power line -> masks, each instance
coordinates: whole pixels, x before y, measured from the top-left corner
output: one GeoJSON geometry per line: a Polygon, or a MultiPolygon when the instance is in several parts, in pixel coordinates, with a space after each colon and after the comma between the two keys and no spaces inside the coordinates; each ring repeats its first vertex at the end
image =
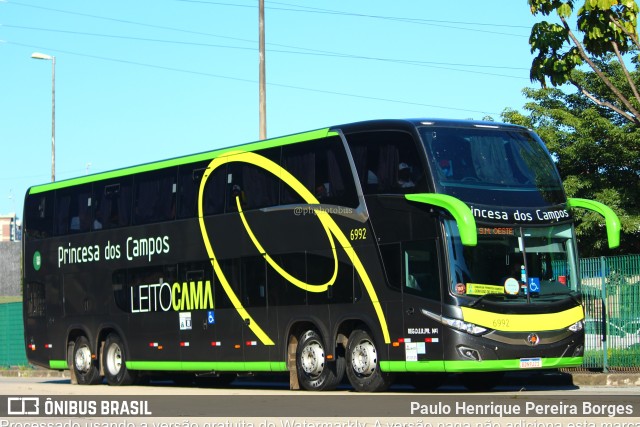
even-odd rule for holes
{"type": "MultiPolygon", "coordinates": [[[[16,42],[7,42],[14,45],[68,54],[113,62],[122,63],[156,69],[222,79],[248,83],[257,84],[256,80],[197,71],[144,63],[133,61],[75,52],[46,47],[20,43],[16,42]]],[[[305,87],[271,82],[266,84],[269,86],[319,93],[386,102],[427,107],[450,110],[476,113],[497,115],[499,113],[485,111],[443,106],[432,104],[428,104],[417,102],[397,100],[395,99],[370,96],[320,89],[316,89],[305,87]]]]}
{"type": "MultiPolygon", "coordinates": [[[[444,25],[444,23],[455,23],[468,25],[497,26],[507,26],[513,28],[530,28],[522,26],[513,26],[497,24],[461,22],[457,21],[445,21],[400,17],[392,17],[348,12],[306,7],[303,9],[297,9],[274,7],[269,7],[266,9],[295,12],[300,12],[346,16],[360,17],[396,21],[409,23],[468,31],[527,38],[530,36],[526,35],[470,28],[460,27],[449,25],[444,25]]],[[[252,5],[243,5],[231,3],[227,3],[204,0],[175,0],[181,2],[235,7],[250,8],[256,8],[252,5]]],[[[302,7],[295,5],[290,5],[296,7],[302,7]]]]}
{"type": "MultiPolygon", "coordinates": [[[[321,56],[395,63],[409,65],[471,73],[519,79],[529,79],[526,77],[516,76],[478,71],[468,70],[462,70],[450,67],[465,67],[499,69],[522,70],[528,70],[528,68],[473,64],[439,62],[435,61],[421,61],[415,60],[374,57],[325,51],[308,52],[292,51],[272,49],[270,53],[279,53],[301,55],[321,56]]],[[[67,30],[11,25],[4,24],[3,27],[18,29],[51,32],[87,36],[160,43],[185,45],[214,48],[219,48],[243,50],[254,52],[256,48],[195,42],[127,36],[83,32],[67,30]]]]}

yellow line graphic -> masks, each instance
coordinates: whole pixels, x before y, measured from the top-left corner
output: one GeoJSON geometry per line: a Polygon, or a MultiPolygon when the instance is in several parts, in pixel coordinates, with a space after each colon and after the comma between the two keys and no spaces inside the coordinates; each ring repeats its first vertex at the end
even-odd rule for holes
{"type": "MultiPolygon", "coordinates": [[[[253,152],[231,151],[220,157],[213,159],[208,166],[200,183],[198,202],[198,212],[200,228],[205,246],[216,275],[234,307],[242,318],[250,320],[249,327],[259,340],[265,345],[274,345],[273,341],[251,317],[238,298],[223,273],[212,247],[204,222],[203,202],[204,188],[209,177],[215,169],[229,162],[243,162],[257,166],[280,178],[309,204],[319,205],[319,201],[315,197],[305,186],[290,173],[275,162],[253,152]]],[[[252,242],[268,263],[284,278],[294,285],[311,292],[325,292],[336,280],[338,269],[338,259],[334,237],[350,259],[363,283],[371,300],[379,320],[384,337],[385,343],[390,343],[390,338],[385,316],[372,283],[363,265],[346,236],[329,214],[321,210],[316,210],[316,214],[326,232],[329,239],[334,259],[334,273],[327,283],[319,285],[309,284],[301,281],[291,275],[283,269],[272,259],[259,242],[250,227],[241,208],[239,199],[236,198],[239,215],[252,242]]]]}

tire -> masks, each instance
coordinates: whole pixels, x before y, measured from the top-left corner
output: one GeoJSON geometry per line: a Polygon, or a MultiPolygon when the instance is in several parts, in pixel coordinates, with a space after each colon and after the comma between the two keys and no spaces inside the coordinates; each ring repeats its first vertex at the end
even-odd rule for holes
{"type": "Polygon", "coordinates": [[[72,368],[74,371],[77,383],[81,385],[91,385],[100,383],[102,381],[97,364],[92,358],[92,353],[89,341],[85,336],[81,336],[76,339],[74,346],[72,364],[72,368]]]}
{"type": "Polygon", "coordinates": [[[137,376],[136,372],[129,371],[126,367],[126,362],[127,358],[124,343],[117,333],[112,333],[107,336],[102,356],[102,364],[107,382],[110,385],[114,386],[129,385],[134,383],[137,376]]]}
{"type": "Polygon", "coordinates": [[[337,355],[334,362],[330,362],[326,360],[323,342],[319,334],[313,330],[308,330],[299,337],[296,353],[296,368],[299,385],[305,390],[314,391],[319,391],[334,390],[340,383],[344,375],[345,367],[344,358],[337,355]]]}
{"type": "Polygon", "coordinates": [[[464,373],[460,375],[460,381],[469,391],[476,392],[482,392],[489,391],[499,385],[504,376],[504,372],[470,372],[468,373],[464,373]]]}
{"type": "Polygon", "coordinates": [[[346,370],[349,381],[355,390],[359,392],[377,392],[386,390],[392,383],[393,378],[390,374],[382,372],[380,369],[378,353],[375,343],[367,331],[360,329],[356,329],[350,335],[348,339],[346,351],[346,370]]]}

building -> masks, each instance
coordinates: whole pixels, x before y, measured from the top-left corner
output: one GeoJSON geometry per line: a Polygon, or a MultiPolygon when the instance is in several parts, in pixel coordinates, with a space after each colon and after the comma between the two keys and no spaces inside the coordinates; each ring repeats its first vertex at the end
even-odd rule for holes
{"type": "Polygon", "coordinates": [[[14,214],[0,215],[0,242],[15,241],[21,240],[21,229],[20,231],[21,222],[17,218],[16,214],[12,213],[14,214]]]}

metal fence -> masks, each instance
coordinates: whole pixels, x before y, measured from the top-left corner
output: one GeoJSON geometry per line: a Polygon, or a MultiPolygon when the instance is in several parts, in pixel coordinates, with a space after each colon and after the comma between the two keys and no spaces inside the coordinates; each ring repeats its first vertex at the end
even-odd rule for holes
{"type": "Polygon", "coordinates": [[[586,315],[585,324],[585,355],[583,367],[588,369],[617,370],[640,370],[640,255],[625,255],[625,256],[590,258],[582,259],[580,263],[582,291],[586,315]]]}
{"type": "Polygon", "coordinates": [[[8,303],[0,304],[0,368],[12,366],[22,366],[27,365],[26,350],[25,351],[22,315],[22,302],[16,302],[14,303],[8,303]]]}

